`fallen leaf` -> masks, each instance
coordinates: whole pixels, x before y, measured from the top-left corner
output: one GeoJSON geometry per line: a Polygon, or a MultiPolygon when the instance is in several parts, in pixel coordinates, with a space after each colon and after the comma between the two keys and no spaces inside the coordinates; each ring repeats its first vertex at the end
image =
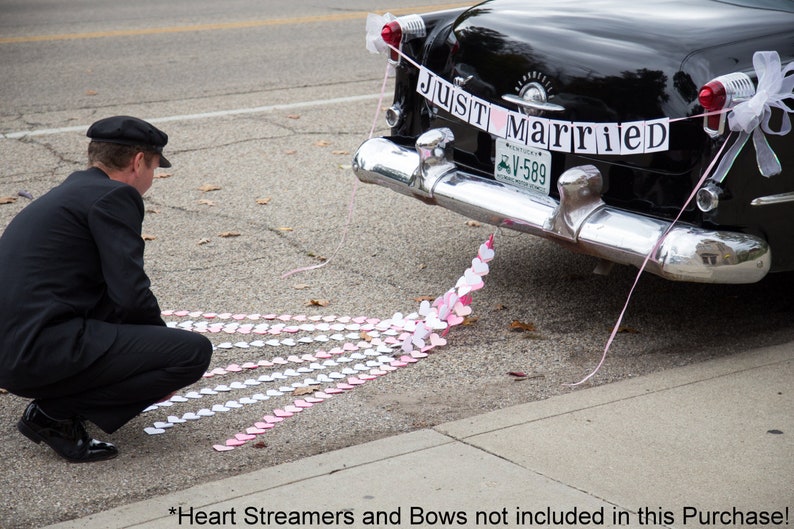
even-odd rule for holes
{"type": "Polygon", "coordinates": [[[258,441],[252,445],[253,447],[258,449],[262,449],[267,447],[266,443],[263,441],[258,441]]]}
{"type": "Polygon", "coordinates": [[[161,213],[160,212],[160,210],[155,208],[148,208],[147,210],[146,208],[146,213],[157,214],[161,213]]]}
{"type": "Polygon", "coordinates": [[[479,317],[475,316],[470,316],[472,317],[464,317],[463,322],[462,320],[461,325],[466,326],[470,326],[474,324],[478,321],[479,317]]]}
{"type": "Polygon", "coordinates": [[[202,245],[207,244],[211,242],[211,240],[207,238],[203,238],[198,241],[198,245],[202,245]]]}
{"type": "Polygon", "coordinates": [[[300,119],[301,116],[296,114],[291,114],[287,116],[290,120],[291,119],[295,120],[300,119]]]}
{"type": "Polygon", "coordinates": [[[620,326],[622,327],[619,327],[617,332],[620,333],[634,334],[638,334],[641,332],[637,330],[629,327],[624,326],[620,326]]]}
{"type": "Polygon", "coordinates": [[[435,300],[435,298],[430,296],[419,296],[412,299],[417,302],[427,301],[431,301],[431,302],[435,300]]]}
{"type": "Polygon", "coordinates": [[[481,225],[481,223],[477,221],[471,220],[470,220],[466,222],[466,225],[470,227],[480,227],[481,225]]]}
{"type": "Polygon", "coordinates": [[[17,201],[17,197],[0,197],[0,204],[8,204],[13,203],[17,201]]]}
{"type": "Polygon", "coordinates": [[[171,174],[173,173],[157,173],[159,174],[155,174],[154,177],[156,179],[164,179],[169,178],[174,175],[171,174]]]}
{"type": "Polygon", "coordinates": [[[290,149],[283,152],[288,155],[293,155],[297,153],[297,150],[293,149],[290,149]]]}
{"type": "Polygon", "coordinates": [[[266,205],[271,201],[271,197],[267,197],[263,198],[260,198],[256,199],[256,203],[260,205],[266,205]]]}
{"type": "Polygon", "coordinates": [[[94,96],[98,94],[98,92],[94,90],[86,90],[85,94],[89,96],[94,96]]]}
{"type": "Polygon", "coordinates": [[[517,378],[523,379],[527,378],[527,374],[525,372],[521,371],[511,371],[507,374],[517,378]]]}
{"type": "Polygon", "coordinates": [[[148,234],[142,234],[142,237],[144,241],[151,241],[156,239],[156,236],[148,234]]]}
{"type": "Polygon", "coordinates": [[[506,310],[507,308],[506,306],[500,303],[495,306],[493,310],[498,311],[506,310]]]}
{"type": "Polygon", "coordinates": [[[359,335],[360,339],[367,342],[371,342],[374,338],[365,331],[361,331],[359,335]]]}
{"type": "Polygon", "coordinates": [[[296,388],[292,393],[293,396],[301,396],[305,395],[312,394],[316,391],[320,391],[321,387],[320,385],[311,385],[313,386],[308,386],[296,388]]]}
{"type": "Polygon", "coordinates": [[[330,302],[328,300],[324,299],[311,299],[307,301],[306,306],[319,306],[324,307],[328,306],[330,302]]]}
{"type": "Polygon", "coordinates": [[[213,184],[205,184],[201,186],[197,189],[203,192],[207,192],[219,190],[221,189],[221,187],[213,184]]]}
{"type": "Polygon", "coordinates": [[[349,151],[345,150],[334,150],[333,149],[332,154],[337,155],[349,155],[350,153],[349,151]]]}
{"type": "Polygon", "coordinates": [[[237,237],[241,235],[241,233],[232,231],[226,231],[228,232],[223,232],[219,234],[219,237],[226,238],[237,237]]]}
{"type": "Polygon", "coordinates": [[[514,331],[525,332],[523,331],[530,332],[534,332],[537,330],[534,324],[530,323],[521,322],[517,320],[513,320],[510,325],[510,329],[514,331]]]}
{"type": "Polygon", "coordinates": [[[280,228],[276,228],[280,231],[293,231],[293,228],[287,227],[278,227],[280,228]]]}
{"type": "Polygon", "coordinates": [[[297,290],[304,290],[311,287],[309,286],[311,285],[300,283],[293,285],[293,288],[297,290]]]}
{"type": "Polygon", "coordinates": [[[323,147],[329,146],[331,144],[329,141],[325,140],[319,140],[313,144],[316,146],[323,147]]]}
{"type": "Polygon", "coordinates": [[[215,205],[214,201],[205,199],[203,199],[196,201],[201,205],[213,206],[215,205]]]}

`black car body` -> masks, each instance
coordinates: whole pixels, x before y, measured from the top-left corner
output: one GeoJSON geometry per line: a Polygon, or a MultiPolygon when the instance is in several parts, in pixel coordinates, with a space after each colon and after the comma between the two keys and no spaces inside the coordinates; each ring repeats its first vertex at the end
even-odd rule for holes
{"type": "MultiPolygon", "coordinates": [[[[751,100],[760,80],[753,63],[756,52],[776,52],[779,72],[794,61],[794,0],[490,0],[468,8],[397,18],[384,26],[384,38],[400,51],[388,50],[396,72],[393,104],[387,113],[392,135],[363,142],[352,163],[359,180],[382,185],[484,222],[552,239],[575,251],[597,256],[608,262],[641,266],[648,255],[648,271],[672,280],[723,283],[752,283],[770,271],[794,270],[794,134],[781,133],[794,103],[783,95],[771,109],[770,132],[763,134],[783,169],[778,175],[760,174],[752,139],[741,150],[726,118],[730,106],[751,100]],[[703,93],[715,78],[722,93],[703,93]],[[736,150],[736,160],[717,165],[736,150]]],[[[786,72],[788,85],[794,72],[786,72]]]]}

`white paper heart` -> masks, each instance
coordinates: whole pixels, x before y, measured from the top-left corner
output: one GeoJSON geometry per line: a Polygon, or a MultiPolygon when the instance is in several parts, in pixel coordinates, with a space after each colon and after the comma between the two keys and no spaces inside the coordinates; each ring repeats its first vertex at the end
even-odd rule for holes
{"type": "Polygon", "coordinates": [[[162,434],[165,433],[165,429],[153,427],[148,427],[144,428],[145,433],[152,435],[162,434]]]}

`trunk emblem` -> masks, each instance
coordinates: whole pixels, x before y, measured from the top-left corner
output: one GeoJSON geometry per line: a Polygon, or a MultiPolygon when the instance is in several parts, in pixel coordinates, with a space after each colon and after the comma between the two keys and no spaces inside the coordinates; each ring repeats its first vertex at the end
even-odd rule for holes
{"type": "Polygon", "coordinates": [[[524,75],[515,86],[519,95],[511,94],[502,95],[502,99],[517,105],[524,114],[531,115],[538,115],[544,112],[560,112],[566,110],[563,106],[548,102],[549,96],[553,89],[550,80],[546,75],[536,71],[532,71],[524,75]]]}

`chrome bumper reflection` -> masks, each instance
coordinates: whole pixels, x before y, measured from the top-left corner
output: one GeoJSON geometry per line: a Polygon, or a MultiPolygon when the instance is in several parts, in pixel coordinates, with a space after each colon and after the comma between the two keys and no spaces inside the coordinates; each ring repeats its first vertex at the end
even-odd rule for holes
{"type": "MultiPolygon", "coordinates": [[[[669,222],[610,207],[601,200],[602,177],[594,166],[581,166],[566,171],[559,179],[560,200],[459,171],[452,162],[453,135],[449,129],[434,129],[420,136],[413,149],[402,146],[386,138],[374,138],[363,143],[353,158],[353,171],[362,182],[378,184],[431,204],[436,204],[475,220],[543,237],[557,242],[574,251],[598,257],[613,262],[640,267],[659,239],[670,226],[669,222]]],[[[769,272],[771,261],[770,249],[764,240],[747,234],[723,231],[710,231],[683,224],[676,224],[648,261],[646,270],[669,280],[714,283],[751,283],[759,281],[769,272]]]]}

